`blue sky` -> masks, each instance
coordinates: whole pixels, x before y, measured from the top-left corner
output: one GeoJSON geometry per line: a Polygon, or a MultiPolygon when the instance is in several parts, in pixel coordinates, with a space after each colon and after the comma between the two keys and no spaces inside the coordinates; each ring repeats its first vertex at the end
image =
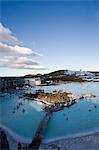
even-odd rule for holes
{"type": "MultiPolygon", "coordinates": [[[[86,70],[99,70],[99,47],[98,43],[99,39],[99,5],[98,1],[57,1],[53,2],[53,1],[48,2],[44,1],[14,1],[2,2],[1,10],[2,14],[1,21],[4,26],[10,29],[13,34],[18,40],[22,42],[22,46],[27,47],[40,54],[43,56],[30,56],[28,57],[38,62],[40,62],[41,66],[45,67],[45,69],[38,70],[32,69],[23,69],[4,67],[6,66],[0,68],[0,75],[23,75],[29,73],[43,73],[52,71],[60,69],[64,69],[79,70],[79,69],[86,70]]],[[[6,54],[2,53],[0,54],[2,57],[6,54]]],[[[16,56],[20,58],[20,55],[16,56]]],[[[6,55],[11,55],[10,53],[6,55]]]]}

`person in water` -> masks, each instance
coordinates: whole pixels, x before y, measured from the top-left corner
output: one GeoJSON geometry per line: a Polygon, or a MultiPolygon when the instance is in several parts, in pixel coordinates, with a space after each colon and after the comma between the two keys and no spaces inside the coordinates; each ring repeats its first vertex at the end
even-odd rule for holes
{"type": "Polygon", "coordinates": [[[17,106],[17,109],[19,109],[19,106],[17,106]]]}
{"type": "Polygon", "coordinates": [[[14,113],[15,113],[15,111],[11,112],[14,113]]]}
{"type": "Polygon", "coordinates": [[[65,119],[68,120],[68,117],[65,119]]]}
{"type": "Polygon", "coordinates": [[[25,110],[24,107],[22,111],[23,111],[24,114],[25,110]]]}

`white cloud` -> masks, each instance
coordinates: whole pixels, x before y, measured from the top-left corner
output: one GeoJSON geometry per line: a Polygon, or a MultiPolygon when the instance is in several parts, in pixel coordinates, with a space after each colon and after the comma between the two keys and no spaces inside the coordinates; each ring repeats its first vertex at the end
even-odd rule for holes
{"type": "Polygon", "coordinates": [[[0,52],[4,52],[8,53],[11,52],[9,53],[14,54],[29,55],[37,55],[41,56],[42,55],[35,52],[31,49],[26,47],[20,46],[19,46],[22,42],[19,41],[16,37],[12,35],[12,33],[10,29],[6,27],[5,28],[1,22],[0,25],[0,52]]]}
{"type": "Polygon", "coordinates": [[[22,46],[20,41],[14,36],[13,35],[10,29],[2,25],[4,24],[0,23],[0,53],[2,53],[4,57],[2,58],[0,58],[0,67],[13,68],[20,69],[39,70],[43,70],[47,68],[42,67],[39,62],[35,61],[34,61],[30,58],[28,57],[31,56],[43,56],[40,54],[35,52],[30,48],[22,46]],[[23,57],[24,56],[26,57],[23,57]]]}
{"type": "Polygon", "coordinates": [[[16,59],[16,63],[19,64],[34,65],[40,65],[40,63],[32,60],[32,59],[25,57],[18,57],[20,58],[16,59]]]}
{"type": "Polygon", "coordinates": [[[0,41],[5,43],[13,45],[14,44],[19,44],[20,43],[18,39],[14,36],[12,34],[11,30],[5,27],[4,27],[2,23],[0,23],[0,41]]]}
{"type": "Polygon", "coordinates": [[[31,65],[28,65],[27,67],[26,65],[24,69],[35,70],[46,70],[49,69],[42,66],[36,67],[35,67],[31,65]]]}
{"type": "Polygon", "coordinates": [[[39,55],[39,56],[41,55],[37,53],[32,51],[32,49],[20,46],[17,45],[13,46],[8,45],[1,42],[0,43],[0,52],[2,52],[6,53],[4,52],[14,54],[28,55],[39,55]]]}
{"type": "Polygon", "coordinates": [[[32,59],[25,57],[18,57],[20,58],[13,56],[5,56],[4,58],[0,59],[0,67],[14,68],[19,69],[23,69],[38,70],[42,70],[47,69],[45,68],[41,66],[40,67],[40,63],[32,60],[32,59]]]}

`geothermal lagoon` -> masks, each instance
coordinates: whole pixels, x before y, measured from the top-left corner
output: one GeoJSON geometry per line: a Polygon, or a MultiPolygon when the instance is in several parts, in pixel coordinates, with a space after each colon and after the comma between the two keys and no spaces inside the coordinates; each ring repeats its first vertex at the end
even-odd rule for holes
{"type": "Polygon", "coordinates": [[[38,127],[40,122],[46,113],[41,109],[41,105],[34,101],[23,100],[19,98],[25,92],[30,92],[35,93],[36,90],[40,89],[44,89],[45,92],[51,92],[55,90],[61,90],[65,92],[70,92],[77,96],[83,94],[91,93],[97,96],[94,98],[81,100],[74,105],[68,108],[65,108],[61,111],[56,112],[52,114],[52,116],[47,125],[45,129],[44,134],[43,141],[47,142],[48,141],[53,141],[53,140],[65,138],[78,136],[99,131],[99,83],[97,82],[90,82],[78,83],[68,82],[65,84],[61,84],[52,86],[38,86],[34,88],[29,88],[28,91],[26,90],[17,91],[12,94],[8,93],[0,93],[5,96],[0,97],[0,116],[2,116],[0,122],[0,126],[18,141],[24,143],[31,143],[32,140],[38,127]],[[18,103],[22,103],[20,107],[21,108],[17,108],[18,103]]]}

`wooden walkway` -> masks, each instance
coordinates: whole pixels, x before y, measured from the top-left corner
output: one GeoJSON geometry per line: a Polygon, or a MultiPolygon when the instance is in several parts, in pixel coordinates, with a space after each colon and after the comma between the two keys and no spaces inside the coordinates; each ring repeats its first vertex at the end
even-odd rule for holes
{"type": "Polygon", "coordinates": [[[51,116],[51,112],[49,112],[51,111],[47,112],[43,119],[41,121],[37,130],[34,138],[33,139],[31,144],[30,145],[30,150],[38,150],[40,144],[44,135],[44,130],[51,116]]]}

